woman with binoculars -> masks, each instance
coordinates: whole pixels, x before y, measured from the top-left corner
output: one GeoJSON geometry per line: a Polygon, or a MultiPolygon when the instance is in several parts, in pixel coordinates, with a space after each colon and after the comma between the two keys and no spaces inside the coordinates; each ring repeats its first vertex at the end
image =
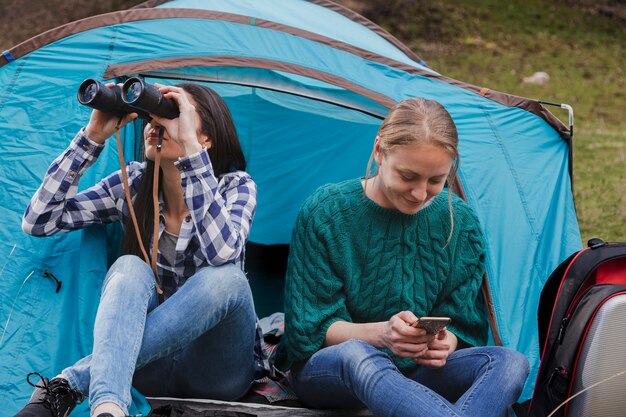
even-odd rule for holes
{"type": "Polygon", "coordinates": [[[120,116],[94,108],[86,127],[80,130],[69,146],[51,165],[42,184],[30,202],[23,219],[23,230],[35,236],[48,236],[98,224],[120,221],[125,227],[123,254],[110,268],[105,278],[94,326],[93,352],[50,380],[39,376],[33,396],[18,416],[67,416],[77,403],[88,397],[92,416],[105,417],[126,416],[131,400],[131,384],[147,395],[154,396],[207,398],[233,400],[243,396],[250,387],[261,360],[260,340],[250,287],[242,269],[244,250],[256,206],[256,185],[245,171],[246,164],[231,115],[224,101],[213,90],[197,84],[155,85],[163,98],[175,102],[180,114],[172,119],[150,114],[151,120],[144,129],[145,161],[127,163],[127,175],[139,233],[134,232],[130,206],[125,199],[122,169],[108,176],[87,190],[77,193],[79,177],[96,159],[103,149],[105,141],[121,127],[139,116],[136,112],[120,116]],[[142,258],[153,239],[153,179],[158,174],[158,238],[155,273],[142,258]],[[160,155],[159,172],[155,172],[155,159],[158,151],[160,155]]]}

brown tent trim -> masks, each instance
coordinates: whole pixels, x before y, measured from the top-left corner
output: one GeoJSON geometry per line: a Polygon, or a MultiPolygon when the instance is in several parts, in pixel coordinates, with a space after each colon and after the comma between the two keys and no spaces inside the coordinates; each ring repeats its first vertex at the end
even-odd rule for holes
{"type": "Polygon", "coordinates": [[[504,93],[463,82],[437,74],[427,72],[416,68],[409,72],[438,80],[475,93],[486,98],[508,107],[517,107],[529,112],[543,119],[558,132],[562,139],[569,141],[571,137],[569,128],[559,119],[543,106],[536,100],[504,93]]]}
{"type": "MultiPolygon", "coordinates": [[[[257,18],[255,25],[263,28],[280,31],[326,45],[336,49],[345,51],[370,61],[376,62],[413,74],[438,80],[475,93],[508,107],[518,107],[530,112],[543,119],[555,129],[565,141],[570,139],[570,131],[561,121],[535,100],[507,94],[469,84],[403,63],[351,45],[307,31],[273,22],[257,18]]],[[[76,21],[45,32],[18,45],[9,51],[15,59],[19,58],[45,45],[77,33],[99,27],[143,20],[174,18],[189,18],[219,20],[242,24],[250,24],[250,17],[228,13],[191,9],[185,9],[163,8],[159,9],[143,8],[137,8],[100,15],[76,21]]],[[[0,59],[0,67],[8,63],[3,55],[0,59]]],[[[327,1],[325,0],[310,0],[314,1],[327,1]]],[[[164,0],[155,0],[156,3],[164,0]]]]}
{"type": "Polygon", "coordinates": [[[360,86],[340,77],[317,70],[293,64],[257,58],[247,58],[228,56],[203,56],[199,57],[183,57],[142,61],[109,66],[105,72],[104,79],[108,79],[151,71],[175,68],[200,66],[209,67],[221,66],[258,68],[282,71],[315,79],[343,88],[368,98],[386,108],[390,108],[397,103],[387,96],[360,86]]]}
{"type": "MultiPolygon", "coordinates": [[[[202,18],[244,24],[250,24],[250,17],[227,13],[197,10],[193,9],[180,9],[165,8],[161,9],[131,9],[103,14],[82,19],[51,29],[25,41],[8,50],[16,60],[23,56],[55,41],[86,31],[97,28],[137,21],[158,19],[179,18],[202,18]]],[[[4,57],[0,57],[0,67],[8,63],[4,57]]]]}
{"type": "MultiPolygon", "coordinates": [[[[417,62],[423,61],[422,59],[403,43],[378,25],[361,15],[346,7],[329,0],[306,0],[312,3],[331,10],[351,20],[368,28],[386,40],[405,54],[409,58],[417,62]]],[[[171,1],[173,0],[150,0],[133,7],[134,8],[153,8],[171,1]]]]}
{"type": "MultiPolygon", "coordinates": [[[[481,285],[481,291],[485,304],[487,316],[495,345],[502,346],[502,342],[496,317],[494,304],[487,274],[485,272],[481,285]]],[[[450,190],[467,202],[467,199],[458,175],[451,182],[450,190]]]]}
{"type": "Polygon", "coordinates": [[[494,304],[492,295],[487,274],[485,272],[482,282],[481,287],[481,291],[484,300],[489,323],[495,345],[499,346],[503,345],[500,335],[496,317],[494,304]]]}
{"type": "Polygon", "coordinates": [[[332,10],[346,17],[351,20],[364,26],[376,33],[400,50],[409,58],[419,63],[419,62],[424,61],[407,46],[381,27],[363,16],[346,7],[328,0],[307,0],[310,2],[332,10]]]}

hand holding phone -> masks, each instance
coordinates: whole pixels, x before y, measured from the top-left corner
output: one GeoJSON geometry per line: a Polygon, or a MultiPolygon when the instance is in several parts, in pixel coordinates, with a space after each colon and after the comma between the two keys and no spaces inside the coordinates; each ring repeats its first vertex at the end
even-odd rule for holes
{"type": "Polygon", "coordinates": [[[409,324],[413,327],[421,328],[426,330],[427,334],[434,335],[438,333],[451,322],[451,317],[421,317],[416,322],[409,324]]]}

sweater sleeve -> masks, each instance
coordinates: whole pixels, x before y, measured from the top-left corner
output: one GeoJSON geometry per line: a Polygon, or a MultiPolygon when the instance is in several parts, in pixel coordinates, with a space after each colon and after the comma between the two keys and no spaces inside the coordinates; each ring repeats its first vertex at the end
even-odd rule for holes
{"type": "Polygon", "coordinates": [[[484,238],[477,218],[468,206],[466,211],[457,216],[457,223],[461,230],[457,238],[455,254],[451,273],[446,283],[446,290],[433,308],[432,315],[452,317],[452,322],[448,327],[459,339],[459,346],[478,346],[487,344],[488,324],[485,309],[480,290],[485,270],[485,247],[484,238]]]}
{"type": "Polygon", "coordinates": [[[293,232],[285,284],[285,334],[279,350],[277,364],[279,368],[286,369],[292,364],[306,359],[320,349],[324,343],[327,330],[331,324],[337,321],[352,321],[346,306],[343,281],[333,273],[333,268],[329,259],[329,241],[325,238],[326,224],[323,219],[333,217],[324,215],[310,198],[299,213],[293,232]]]}

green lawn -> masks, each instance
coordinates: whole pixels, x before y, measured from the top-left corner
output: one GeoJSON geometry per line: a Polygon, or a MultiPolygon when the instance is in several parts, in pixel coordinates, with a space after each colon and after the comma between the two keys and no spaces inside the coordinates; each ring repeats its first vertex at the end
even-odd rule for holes
{"type": "MultiPolygon", "coordinates": [[[[357,2],[353,0],[344,2],[356,6],[372,20],[379,23],[411,47],[432,68],[445,75],[484,87],[517,95],[573,105],[575,112],[574,158],[574,176],[575,198],[583,242],[595,236],[610,240],[626,241],[626,75],[626,23],[623,16],[602,16],[604,1],[488,0],[428,1],[424,0],[373,0],[357,2]],[[522,78],[543,70],[551,76],[546,85],[523,84],[522,78]]],[[[568,113],[552,106],[549,110],[566,122],[568,113]]]]}

